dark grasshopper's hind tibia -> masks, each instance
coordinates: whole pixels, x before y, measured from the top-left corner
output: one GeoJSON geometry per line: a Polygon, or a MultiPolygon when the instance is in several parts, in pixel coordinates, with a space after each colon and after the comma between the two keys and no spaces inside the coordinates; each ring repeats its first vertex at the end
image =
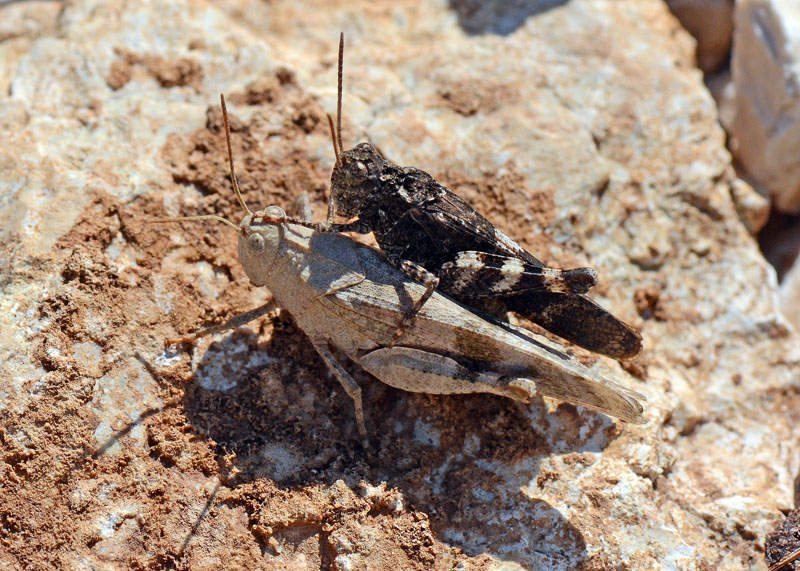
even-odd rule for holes
{"type": "Polygon", "coordinates": [[[565,282],[571,293],[580,294],[588,292],[597,282],[597,274],[592,268],[578,268],[570,270],[562,270],[562,274],[565,282]]]}
{"type": "Polygon", "coordinates": [[[504,299],[507,308],[536,323],[551,332],[575,344],[594,352],[623,360],[635,358],[642,349],[641,335],[629,325],[618,319],[584,295],[565,294],[548,292],[538,292],[534,295],[519,295],[504,299]]]}

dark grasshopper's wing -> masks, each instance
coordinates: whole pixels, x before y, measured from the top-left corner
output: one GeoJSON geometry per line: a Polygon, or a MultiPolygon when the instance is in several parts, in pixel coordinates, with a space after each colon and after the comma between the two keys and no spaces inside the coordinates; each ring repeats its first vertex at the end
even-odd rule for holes
{"type": "MultiPolygon", "coordinates": [[[[619,359],[633,359],[641,350],[641,337],[633,328],[615,317],[587,297],[576,293],[560,293],[534,287],[542,274],[534,268],[546,268],[542,263],[474,210],[468,203],[444,187],[439,186],[436,193],[429,193],[429,199],[409,213],[438,248],[440,260],[418,260],[421,264],[438,274],[444,268],[445,283],[440,283],[440,290],[469,305],[488,296],[484,294],[488,282],[497,282],[499,274],[495,267],[471,276],[475,282],[474,288],[465,282],[466,274],[457,268],[459,255],[471,256],[475,252],[490,255],[485,258],[495,264],[504,264],[509,257],[522,261],[523,272],[529,273],[522,281],[523,293],[516,293],[512,287],[502,294],[503,282],[491,285],[492,294],[509,308],[555,334],[587,349],[619,359]]],[[[597,278],[590,268],[580,268],[574,277],[586,286],[597,278]]]]}
{"type": "Polygon", "coordinates": [[[468,203],[449,190],[434,181],[435,189],[428,188],[425,193],[428,197],[423,203],[411,208],[409,214],[420,228],[424,231],[430,241],[436,245],[440,260],[417,260],[428,268],[428,262],[438,262],[437,266],[453,261],[459,252],[476,251],[517,258],[533,266],[543,267],[545,265],[529,253],[482,216],[468,203]]]}
{"type": "Polygon", "coordinates": [[[641,335],[629,325],[617,318],[584,295],[554,293],[545,291],[524,295],[513,296],[503,300],[509,310],[513,311],[527,318],[553,333],[588,350],[618,359],[630,359],[638,355],[642,348],[641,335]]]}
{"type": "Polygon", "coordinates": [[[479,252],[461,252],[454,263],[446,263],[439,272],[439,289],[461,301],[473,305],[480,305],[488,301],[495,301],[535,322],[551,332],[587,349],[619,359],[631,359],[641,351],[641,338],[637,332],[585,296],[578,294],[586,291],[596,283],[596,274],[589,267],[565,271],[528,265],[518,259],[479,252]]]}

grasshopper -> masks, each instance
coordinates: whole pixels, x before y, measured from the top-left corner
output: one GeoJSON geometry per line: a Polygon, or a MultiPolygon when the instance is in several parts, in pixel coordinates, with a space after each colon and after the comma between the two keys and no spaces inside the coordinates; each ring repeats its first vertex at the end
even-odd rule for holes
{"type": "Polygon", "coordinates": [[[562,338],[592,351],[620,359],[632,359],[642,350],[641,338],[638,332],[584,295],[598,280],[592,268],[565,270],[549,268],[502,232],[449,189],[440,184],[429,174],[413,167],[401,167],[384,158],[372,144],[363,143],[344,151],[341,135],[342,81],[344,38],[341,34],[339,46],[338,73],[337,125],[328,117],[336,160],[331,177],[331,191],[327,222],[310,225],[317,231],[372,233],[389,262],[425,285],[426,290],[395,332],[395,343],[405,327],[437,288],[461,302],[501,316],[510,311],[520,314],[562,338]],[[339,224],[333,222],[335,213],[355,221],[339,224]]]}
{"type": "MultiPolygon", "coordinates": [[[[360,435],[367,437],[360,387],[332,352],[333,347],[385,384],[408,391],[434,394],[491,393],[527,403],[537,393],[594,409],[633,423],[643,423],[642,395],[598,376],[565,353],[563,348],[538,336],[476,312],[435,291],[406,330],[401,344],[393,344],[394,331],[405,315],[426,293],[426,287],[393,266],[378,252],[339,233],[319,233],[305,225],[296,224],[276,205],[253,213],[244,202],[235,175],[225,100],[221,97],[232,186],[246,215],[239,225],[215,215],[155,219],[156,223],[215,219],[235,228],[238,234],[238,255],[243,268],[253,285],[268,287],[279,305],[290,312],[353,402],[360,435]]],[[[189,343],[205,335],[244,325],[270,311],[271,302],[217,325],[168,343],[189,343]]]]}

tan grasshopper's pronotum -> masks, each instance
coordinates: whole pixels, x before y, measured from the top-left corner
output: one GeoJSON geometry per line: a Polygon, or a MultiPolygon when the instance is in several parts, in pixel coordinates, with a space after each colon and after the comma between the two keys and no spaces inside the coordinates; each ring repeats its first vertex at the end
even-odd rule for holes
{"type": "MultiPolygon", "coordinates": [[[[156,219],[155,222],[216,220],[237,229],[239,260],[254,286],[267,286],[280,306],[289,311],[354,402],[359,431],[363,437],[367,437],[360,387],[330,350],[334,347],[385,384],[408,391],[435,394],[491,393],[527,403],[537,393],[593,409],[632,423],[643,423],[642,395],[597,375],[566,353],[563,347],[540,336],[470,309],[437,292],[431,296],[395,346],[392,336],[405,316],[427,289],[391,265],[380,253],[341,234],[323,233],[292,223],[281,208],[274,206],[252,213],[244,202],[235,176],[225,100],[221,97],[232,185],[240,204],[247,214],[239,225],[216,215],[156,219]]],[[[269,312],[272,302],[217,325],[168,343],[182,343],[242,325],[269,312]]]]}

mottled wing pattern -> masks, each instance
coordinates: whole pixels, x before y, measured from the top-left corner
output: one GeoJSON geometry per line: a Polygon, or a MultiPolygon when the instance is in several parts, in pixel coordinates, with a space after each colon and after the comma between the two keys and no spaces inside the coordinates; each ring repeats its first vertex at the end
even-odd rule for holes
{"type": "Polygon", "coordinates": [[[598,282],[595,271],[590,268],[581,268],[570,270],[561,270],[528,264],[518,258],[475,251],[465,251],[458,253],[454,261],[445,263],[439,271],[440,289],[455,297],[478,299],[490,297],[507,297],[527,292],[546,291],[565,293],[585,293],[598,282]]]}
{"type": "MultiPolygon", "coordinates": [[[[414,260],[442,278],[438,289],[467,304],[492,297],[501,301],[510,310],[520,314],[555,334],[584,348],[619,359],[633,359],[641,350],[641,337],[634,329],[611,314],[582,294],[596,283],[596,274],[588,268],[572,269],[573,274],[561,275],[555,284],[547,279],[555,275],[548,272],[537,273],[535,268],[543,268],[555,273],[560,271],[550,269],[489,222],[461,198],[426,175],[417,179],[430,181],[426,190],[427,200],[408,211],[410,215],[425,233],[431,247],[424,259],[414,260]],[[476,254],[484,255],[489,267],[483,271],[475,267],[476,254]],[[573,279],[573,290],[563,293],[561,283],[573,279]],[[508,258],[516,258],[521,262],[522,278],[516,264],[508,258]],[[503,286],[509,286],[513,290],[502,293],[503,286]],[[548,291],[548,285],[554,285],[556,291],[548,291]],[[470,277],[479,281],[470,285],[470,277]],[[485,295],[479,291],[488,289],[485,295]]],[[[409,168],[407,172],[417,171],[409,168]]]]}
{"type": "Polygon", "coordinates": [[[428,236],[438,244],[442,259],[426,261],[441,264],[452,260],[458,252],[472,250],[518,258],[533,266],[543,266],[542,262],[534,257],[477,212],[465,201],[446,188],[437,183],[438,189],[426,202],[411,210],[411,215],[428,236]]]}
{"type": "Polygon", "coordinates": [[[565,294],[546,292],[529,295],[519,295],[505,299],[507,308],[525,317],[557,335],[589,350],[618,359],[630,359],[639,354],[642,348],[641,337],[631,326],[618,319],[584,295],[565,294]]]}

